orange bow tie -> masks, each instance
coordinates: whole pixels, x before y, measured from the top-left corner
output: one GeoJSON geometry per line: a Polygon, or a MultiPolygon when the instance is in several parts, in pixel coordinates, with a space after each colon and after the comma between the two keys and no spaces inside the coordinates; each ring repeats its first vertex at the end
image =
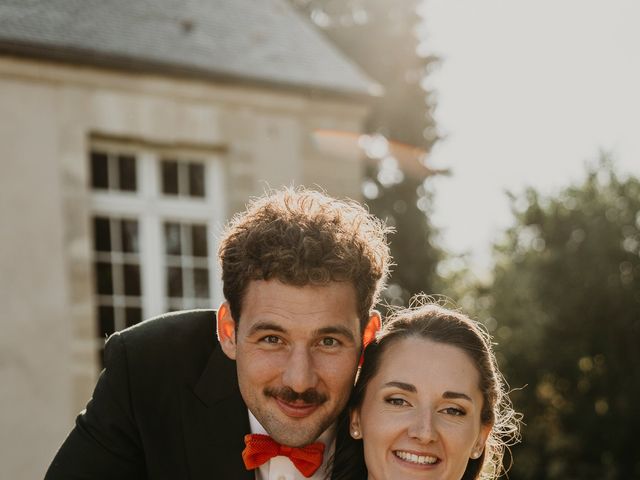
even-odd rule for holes
{"type": "Polygon", "coordinates": [[[257,434],[249,434],[244,437],[246,447],[242,453],[243,460],[247,469],[250,470],[257,468],[275,456],[284,456],[288,457],[299,471],[307,478],[311,477],[318,469],[322,463],[325,444],[318,442],[302,447],[289,447],[278,443],[267,435],[257,434]]]}

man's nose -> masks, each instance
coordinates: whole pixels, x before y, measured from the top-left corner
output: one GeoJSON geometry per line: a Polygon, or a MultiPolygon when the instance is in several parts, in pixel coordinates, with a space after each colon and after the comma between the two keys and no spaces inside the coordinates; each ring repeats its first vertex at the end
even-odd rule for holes
{"type": "Polygon", "coordinates": [[[436,423],[436,419],[433,412],[420,409],[416,409],[410,420],[410,423],[408,427],[408,436],[422,443],[428,443],[437,440],[438,436],[436,423]]]}
{"type": "Polygon", "coordinates": [[[302,346],[293,348],[287,360],[282,379],[284,385],[299,393],[301,393],[311,388],[315,388],[318,380],[312,355],[308,348],[302,346]]]}

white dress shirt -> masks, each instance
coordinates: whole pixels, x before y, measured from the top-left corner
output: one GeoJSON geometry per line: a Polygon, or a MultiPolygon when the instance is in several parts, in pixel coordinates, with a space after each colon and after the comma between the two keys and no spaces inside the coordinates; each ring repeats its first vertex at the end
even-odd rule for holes
{"type": "MultiPolygon", "coordinates": [[[[308,480],[298,470],[288,457],[282,456],[276,456],[271,459],[255,470],[255,476],[256,480],[308,480]]],[[[328,461],[333,455],[335,448],[335,424],[324,432],[316,441],[326,444],[323,456],[323,463],[321,466],[310,479],[313,480],[324,480],[330,472],[331,466],[328,461]]],[[[251,433],[269,435],[266,431],[251,412],[252,411],[248,411],[251,433]]]]}

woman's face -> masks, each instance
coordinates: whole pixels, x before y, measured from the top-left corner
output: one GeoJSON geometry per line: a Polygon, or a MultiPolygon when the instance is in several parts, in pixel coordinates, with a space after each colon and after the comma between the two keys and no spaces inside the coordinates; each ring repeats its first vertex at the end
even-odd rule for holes
{"type": "Polygon", "coordinates": [[[482,394],[479,387],[479,372],[467,354],[457,347],[414,337],[398,340],[387,349],[380,360],[379,370],[367,386],[362,406],[351,413],[351,431],[360,431],[363,439],[365,460],[371,480],[431,479],[446,480],[461,480],[470,456],[481,453],[491,426],[481,425],[482,394]]]}

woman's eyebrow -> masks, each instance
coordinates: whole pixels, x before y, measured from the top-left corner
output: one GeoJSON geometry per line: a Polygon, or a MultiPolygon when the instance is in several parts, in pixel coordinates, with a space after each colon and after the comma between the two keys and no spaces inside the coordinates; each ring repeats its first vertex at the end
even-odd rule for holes
{"type": "Polygon", "coordinates": [[[443,393],[442,397],[446,399],[465,399],[471,402],[473,402],[472,398],[466,394],[458,392],[447,391],[443,393]]]}
{"type": "MultiPolygon", "coordinates": [[[[408,383],[397,381],[391,381],[384,384],[383,387],[395,387],[410,392],[415,393],[418,391],[414,385],[408,383]]],[[[472,398],[466,394],[459,392],[447,391],[443,393],[442,397],[446,399],[464,399],[473,402],[472,398]]]]}
{"type": "Polygon", "coordinates": [[[409,392],[416,393],[417,391],[416,387],[414,385],[403,382],[395,381],[391,381],[384,384],[384,387],[395,387],[409,392]]]}

